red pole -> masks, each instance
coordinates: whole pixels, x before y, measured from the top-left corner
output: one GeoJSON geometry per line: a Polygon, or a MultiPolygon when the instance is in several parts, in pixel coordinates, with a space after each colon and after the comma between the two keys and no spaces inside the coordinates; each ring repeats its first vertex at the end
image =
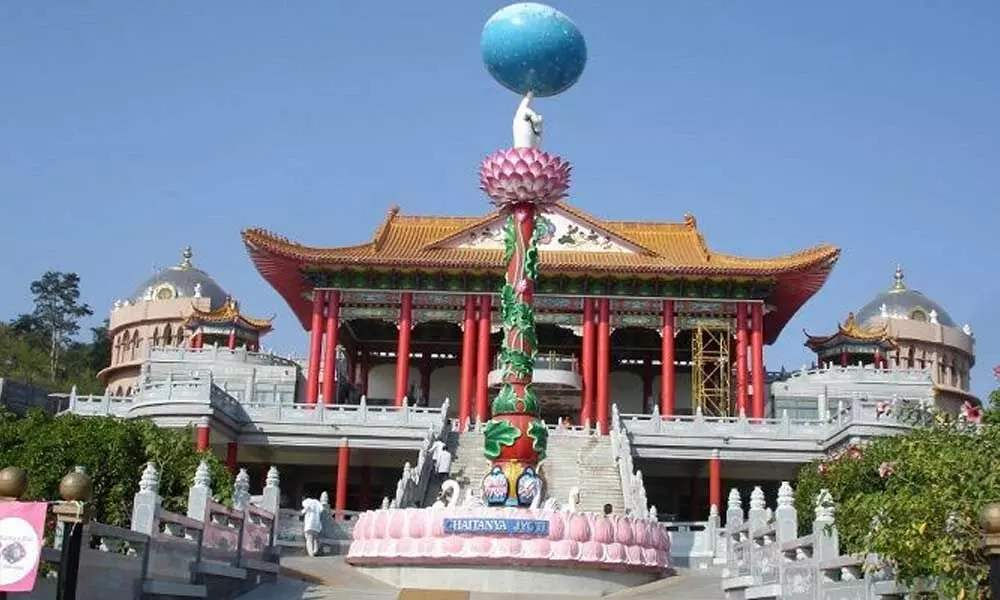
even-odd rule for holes
{"type": "Polygon", "coordinates": [[[339,328],[340,294],[339,290],[327,291],[327,309],[325,329],[325,345],[323,365],[323,377],[322,396],[324,405],[330,405],[335,403],[336,385],[336,375],[337,367],[336,362],[339,328]]]}
{"type": "Polygon", "coordinates": [[[753,377],[753,393],[752,418],[759,419],[764,417],[766,391],[765,386],[765,377],[763,359],[763,307],[761,303],[756,303],[751,306],[751,334],[753,377]]]}
{"type": "MultiPolygon", "coordinates": [[[[335,501],[335,511],[341,511],[346,510],[350,450],[346,438],[342,443],[338,450],[337,475],[335,501]]],[[[337,520],[344,520],[344,515],[340,512],[336,516],[337,520]]]]}
{"type": "Polygon", "coordinates": [[[204,452],[209,449],[210,441],[210,429],[206,426],[199,426],[197,430],[196,447],[198,452],[204,452]]]}
{"type": "Polygon", "coordinates": [[[674,300],[663,300],[663,308],[661,338],[661,388],[660,411],[661,415],[667,417],[675,416],[675,387],[674,304],[674,300]]]}
{"type": "Polygon", "coordinates": [[[470,418],[473,394],[473,384],[475,373],[475,342],[476,338],[475,297],[470,294],[465,299],[461,360],[460,399],[459,408],[459,431],[465,431],[466,425],[470,418]]]}
{"type": "Polygon", "coordinates": [[[410,344],[412,321],[412,292],[402,292],[401,297],[398,344],[396,360],[397,358],[395,401],[397,407],[402,406],[408,390],[410,344]]]}
{"type": "Polygon", "coordinates": [[[717,509],[721,510],[722,495],[721,474],[721,461],[718,450],[713,450],[711,458],[709,460],[709,484],[710,506],[714,505],[717,509]]]}
{"type": "Polygon", "coordinates": [[[236,333],[235,328],[229,332],[227,343],[227,347],[232,350],[236,348],[236,333]]]}
{"type": "Polygon", "coordinates": [[[579,421],[581,425],[588,426],[593,425],[594,415],[595,391],[595,341],[594,298],[584,298],[583,303],[582,359],[582,378],[583,388],[581,412],[579,421]]]}
{"type": "Polygon", "coordinates": [[[598,431],[601,435],[607,434],[609,427],[609,393],[610,359],[610,300],[602,297],[599,301],[599,311],[597,337],[597,368],[596,379],[597,385],[596,416],[598,431]]]}
{"type": "Polygon", "coordinates": [[[747,375],[747,304],[740,301],[737,305],[736,326],[736,368],[737,390],[737,414],[747,415],[748,386],[747,375]]]}
{"type": "Polygon", "coordinates": [[[491,320],[491,295],[482,295],[480,299],[477,359],[477,384],[475,406],[475,421],[482,422],[489,418],[488,407],[488,379],[490,355],[491,320]]]}
{"type": "Polygon", "coordinates": [[[236,441],[227,442],[226,453],[226,467],[232,474],[236,474],[238,463],[238,445],[236,441]]]}
{"type": "Polygon", "coordinates": [[[306,404],[315,404],[318,398],[319,388],[319,378],[323,330],[322,332],[323,309],[324,294],[320,291],[314,291],[310,335],[310,352],[308,366],[306,404]]]}

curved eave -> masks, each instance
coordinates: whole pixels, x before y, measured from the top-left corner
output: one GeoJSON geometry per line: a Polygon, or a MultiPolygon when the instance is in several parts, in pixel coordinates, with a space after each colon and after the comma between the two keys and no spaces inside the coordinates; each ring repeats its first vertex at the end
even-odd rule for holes
{"type": "MultiPolygon", "coordinates": [[[[641,277],[768,278],[776,280],[776,286],[767,302],[775,308],[764,317],[765,343],[772,344],[784,327],[805,302],[822,288],[840,255],[840,249],[832,246],[818,246],[783,259],[787,262],[777,264],[773,261],[745,259],[717,254],[705,265],[669,265],[659,264],[633,265],[555,264],[560,273],[583,274],[606,273],[613,275],[632,275],[641,277]]],[[[306,268],[355,268],[463,270],[501,274],[504,270],[500,251],[489,251],[491,260],[472,260],[384,259],[374,254],[369,244],[339,249],[340,253],[301,245],[258,229],[243,231],[243,239],[251,259],[259,273],[286,301],[304,328],[309,329],[312,309],[308,295],[312,288],[302,275],[306,268]]],[[[543,256],[542,265],[551,264],[551,253],[543,256]]]]}
{"type": "Polygon", "coordinates": [[[841,331],[835,334],[826,336],[809,336],[807,333],[807,339],[804,345],[815,352],[831,347],[847,344],[867,344],[889,350],[895,348],[893,341],[883,336],[860,337],[846,334],[841,331]]]}

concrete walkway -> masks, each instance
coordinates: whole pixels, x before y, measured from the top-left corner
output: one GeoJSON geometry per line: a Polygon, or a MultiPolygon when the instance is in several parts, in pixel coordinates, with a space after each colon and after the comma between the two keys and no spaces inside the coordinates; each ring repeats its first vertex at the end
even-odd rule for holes
{"type": "MultiPolygon", "coordinates": [[[[548,594],[499,594],[475,592],[436,590],[398,589],[361,574],[344,563],[342,557],[284,557],[282,561],[283,578],[277,583],[265,585],[244,596],[239,600],[536,600],[542,596],[559,600],[597,600],[596,596],[548,594]]],[[[652,600],[666,598],[689,600],[722,600],[721,581],[718,571],[680,571],[677,575],[643,586],[626,590],[604,597],[609,600],[652,600]]]]}

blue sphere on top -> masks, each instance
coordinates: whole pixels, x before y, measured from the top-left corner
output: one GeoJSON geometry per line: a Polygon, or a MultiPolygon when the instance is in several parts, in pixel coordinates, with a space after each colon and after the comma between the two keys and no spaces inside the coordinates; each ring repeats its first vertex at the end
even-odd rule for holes
{"type": "Polygon", "coordinates": [[[586,64],[587,54],[584,37],[573,21],[556,9],[539,3],[520,3],[510,5],[496,12],[485,24],[481,39],[481,49],[485,65],[492,76],[505,87],[521,95],[532,91],[536,97],[554,96],[571,87],[580,77],[586,64]]]}

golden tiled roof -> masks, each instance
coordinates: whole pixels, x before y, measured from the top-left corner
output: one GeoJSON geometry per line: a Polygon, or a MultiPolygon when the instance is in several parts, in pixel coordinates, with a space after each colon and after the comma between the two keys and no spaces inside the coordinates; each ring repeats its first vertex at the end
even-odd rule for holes
{"type": "Polygon", "coordinates": [[[259,319],[245,316],[240,312],[238,302],[230,296],[220,308],[212,311],[203,311],[195,308],[185,321],[184,326],[207,323],[220,324],[235,324],[259,331],[268,331],[272,329],[272,319],[259,319]]]}
{"type": "MultiPolygon", "coordinates": [[[[707,246],[693,216],[687,215],[683,223],[628,221],[602,221],[566,203],[560,203],[559,208],[575,218],[624,241],[639,251],[635,252],[566,251],[552,252],[540,251],[541,260],[546,269],[583,272],[603,272],[660,275],[694,275],[767,276],[819,266],[830,267],[839,255],[839,249],[829,245],[822,245],[781,257],[758,259],[741,257],[712,251],[707,246]]],[[[499,249],[446,247],[447,243],[492,221],[500,215],[496,212],[476,217],[404,216],[393,206],[369,243],[352,246],[329,248],[309,247],[259,229],[247,229],[242,236],[251,251],[277,255],[314,267],[326,266],[502,270],[505,266],[499,249]]]]}
{"type": "Polygon", "coordinates": [[[806,333],[808,339],[806,345],[810,347],[819,347],[839,337],[853,341],[868,342],[878,342],[895,346],[895,342],[889,337],[887,325],[883,323],[882,325],[864,326],[858,323],[854,313],[850,312],[842,325],[838,324],[838,331],[832,335],[822,336],[812,336],[806,333]]]}

